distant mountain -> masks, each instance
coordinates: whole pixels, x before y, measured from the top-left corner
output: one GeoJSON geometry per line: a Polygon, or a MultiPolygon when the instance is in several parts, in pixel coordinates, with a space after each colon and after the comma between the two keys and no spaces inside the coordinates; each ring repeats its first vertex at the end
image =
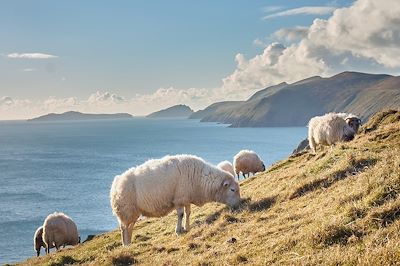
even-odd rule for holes
{"type": "Polygon", "coordinates": [[[193,113],[190,118],[211,122],[218,122],[230,124],[234,127],[262,127],[285,126],[305,126],[311,117],[329,112],[350,112],[360,116],[363,121],[367,120],[371,115],[385,108],[400,108],[400,77],[352,72],[344,72],[328,78],[316,77],[308,78],[292,84],[282,83],[259,91],[245,101],[227,102],[214,103],[203,110],[193,113]]]}
{"type": "Polygon", "coordinates": [[[156,112],[154,112],[146,116],[146,117],[151,118],[166,118],[179,117],[186,118],[188,117],[194,112],[189,106],[185,105],[176,105],[156,112]]]}
{"type": "Polygon", "coordinates": [[[29,121],[55,121],[76,120],[83,120],[102,119],[115,119],[132,118],[133,116],[127,113],[105,114],[90,114],[73,111],[69,111],[67,112],[59,114],[53,113],[52,113],[28,120],[29,121]]]}

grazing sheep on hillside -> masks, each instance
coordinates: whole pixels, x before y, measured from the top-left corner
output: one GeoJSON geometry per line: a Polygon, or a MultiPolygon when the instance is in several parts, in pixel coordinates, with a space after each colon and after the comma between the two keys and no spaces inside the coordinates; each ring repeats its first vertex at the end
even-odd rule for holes
{"type": "Polygon", "coordinates": [[[46,248],[46,254],[50,253],[50,248],[54,245],[58,251],[61,246],[70,245],[76,245],[80,242],[80,238],[78,234],[77,226],[72,219],[63,213],[59,212],[55,212],[52,214],[48,215],[44,222],[43,229],[43,234],[42,238],[45,244],[46,248]]]}
{"type": "Polygon", "coordinates": [[[339,113],[336,115],[338,115],[343,118],[346,122],[354,131],[357,135],[358,130],[361,125],[361,119],[357,116],[350,113],[339,113]]]}
{"type": "Polygon", "coordinates": [[[329,146],[341,141],[349,141],[354,139],[355,131],[346,122],[340,115],[333,113],[329,113],[322,116],[318,116],[314,117],[309,121],[308,128],[308,138],[310,147],[315,154],[317,146],[322,145],[329,146]]]}
{"type": "Polygon", "coordinates": [[[246,150],[241,150],[240,152],[235,155],[233,159],[234,169],[238,179],[239,179],[239,175],[241,171],[245,179],[247,173],[249,177],[251,173],[256,174],[254,173],[265,171],[265,166],[263,162],[260,158],[254,151],[246,150]]]}
{"type": "Polygon", "coordinates": [[[220,162],[217,166],[219,168],[230,173],[234,176],[235,176],[235,174],[233,166],[229,161],[224,161],[220,162]]]}
{"type": "MultiPolygon", "coordinates": [[[[34,235],[34,249],[37,253],[37,257],[38,256],[40,255],[40,251],[41,247],[47,248],[42,238],[43,230],[43,226],[40,226],[36,231],[34,235]]],[[[50,246],[53,247],[55,246],[50,246]]]]}
{"type": "Polygon", "coordinates": [[[141,165],[130,169],[124,173],[114,178],[110,193],[110,201],[113,212],[119,221],[123,246],[131,244],[131,239],[133,227],[140,215],[151,217],[161,217],[166,215],[174,209],[177,210],[178,219],[176,227],[176,233],[179,234],[183,233],[182,222],[185,208],[186,217],[185,220],[185,230],[189,231],[190,204],[201,206],[208,202],[219,202],[234,207],[240,202],[240,196],[239,185],[234,179],[232,175],[209,164],[200,158],[192,155],[176,155],[174,156],[166,156],[160,159],[150,160],[141,165]]]}

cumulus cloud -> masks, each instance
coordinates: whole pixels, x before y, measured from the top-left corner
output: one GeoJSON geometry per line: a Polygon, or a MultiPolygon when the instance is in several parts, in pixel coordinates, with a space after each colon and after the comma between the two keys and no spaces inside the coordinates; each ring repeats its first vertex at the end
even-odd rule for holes
{"type": "Polygon", "coordinates": [[[53,55],[49,54],[39,53],[11,53],[7,55],[7,58],[16,59],[48,59],[57,58],[58,56],[53,55]]]}
{"type": "Polygon", "coordinates": [[[0,98],[0,106],[12,106],[14,104],[14,100],[10,97],[8,96],[4,96],[0,98]]]}
{"type": "Polygon", "coordinates": [[[290,43],[287,47],[280,43],[276,42],[266,46],[262,53],[247,60],[242,54],[238,54],[235,59],[237,66],[233,73],[223,79],[223,88],[231,95],[248,96],[256,90],[285,81],[292,82],[308,77],[316,75],[324,76],[333,75],[341,71],[349,70],[398,74],[400,70],[400,24],[400,6],[396,0],[386,0],[384,6],[376,1],[360,0],[349,7],[337,9],[329,19],[315,19],[310,27],[297,27],[277,30],[272,36],[281,41],[286,41],[290,43]]]}
{"type": "Polygon", "coordinates": [[[126,101],[124,97],[108,92],[102,92],[98,91],[95,93],[90,95],[87,102],[90,104],[95,105],[110,105],[123,103],[126,101]]]}
{"type": "Polygon", "coordinates": [[[51,96],[43,102],[43,105],[45,109],[51,111],[70,110],[80,105],[79,100],[75,97],[63,98],[59,98],[53,97],[51,96]]]}
{"type": "Polygon", "coordinates": [[[336,8],[337,7],[323,6],[304,6],[306,7],[301,7],[287,10],[275,13],[269,14],[263,17],[264,21],[265,20],[273,18],[285,16],[302,15],[324,15],[332,13],[336,8]]]}

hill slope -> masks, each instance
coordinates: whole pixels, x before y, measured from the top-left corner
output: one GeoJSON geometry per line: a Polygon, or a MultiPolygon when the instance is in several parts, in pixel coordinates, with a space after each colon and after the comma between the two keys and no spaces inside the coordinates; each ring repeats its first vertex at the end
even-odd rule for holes
{"type": "Polygon", "coordinates": [[[55,121],[76,120],[82,120],[103,119],[117,119],[128,118],[132,118],[132,115],[131,115],[127,113],[105,114],[90,114],[73,111],[69,111],[60,114],[52,113],[28,120],[29,121],[55,121]]]}
{"type": "Polygon", "coordinates": [[[388,111],[375,115],[362,129],[362,133],[353,141],[319,153],[315,155],[306,152],[276,163],[265,172],[241,182],[241,194],[244,199],[241,208],[231,211],[219,204],[210,204],[192,210],[192,231],[178,238],[174,232],[176,217],[175,212],[163,218],[141,220],[135,226],[133,237],[134,244],[127,248],[122,247],[119,232],[115,231],[96,237],[92,240],[75,248],[66,250],[47,256],[27,260],[19,265],[63,265],[67,263],[91,265],[128,265],[135,263],[146,265],[234,265],[238,264],[259,265],[273,264],[282,265],[315,264],[328,265],[347,264],[392,265],[400,262],[400,111],[388,111]]]}
{"type": "Polygon", "coordinates": [[[269,87],[256,93],[246,101],[217,103],[193,114],[190,118],[195,118],[210,122],[220,122],[230,124],[234,127],[255,127],[278,126],[305,126],[311,117],[329,112],[351,112],[360,116],[364,122],[373,114],[385,108],[400,108],[400,77],[352,72],[344,72],[329,78],[313,77],[291,84],[283,83],[269,87]]]}
{"type": "Polygon", "coordinates": [[[186,118],[190,116],[193,112],[193,111],[189,106],[185,105],[176,105],[171,107],[155,112],[154,112],[146,116],[146,117],[151,118],[164,118],[181,117],[186,118]]]}

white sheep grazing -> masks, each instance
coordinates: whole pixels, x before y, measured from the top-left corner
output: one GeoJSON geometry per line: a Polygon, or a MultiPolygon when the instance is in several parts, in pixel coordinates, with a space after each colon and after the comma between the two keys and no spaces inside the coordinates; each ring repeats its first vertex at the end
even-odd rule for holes
{"type": "Polygon", "coordinates": [[[140,215],[148,217],[161,217],[166,215],[174,209],[177,210],[178,219],[176,227],[176,233],[179,234],[183,233],[182,222],[185,208],[186,217],[185,220],[185,230],[189,231],[190,204],[201,206],[208,202],[218,202],[226,204],[230,206],[236,206],[240,201],[240,196],[239,185],[234,179],[232,175],[209,164],[200,158],[192,155],[177,155],[173,156],[166,156],[160,159],[150,160],[141,165],[130,169],[124,173],[114,178],[110,193],[110,201],[113,212],[119,221],[123,246],[131,244],[131,239],[133,227],[140,215]]]}
{"type": "Polygon", "coordinates": [[[361,125],[361,119],[357,116],[350,113],[337,113],[337,115],[343,118],[346,122],[354,131],[357,135],[358,130],[361,125]]]}
{"type": "Polygon", "coordinates": [[[329,146],[342,141],[349,141],[354,138],[355,132],[346,122],[341,116],[335,113],[329,113],[322,116],[318,116],[314,117],[309,121],[308,128],[308,138],[310,147],[315,154],[317,146],[329,146]]]}
{"type": "Polygon", "coordinates": [[[216,166],[222,170],[227,171],[227,172],[233,174],[231,175],[235,176],[235,174],[233,166],[230,162],[225,160],[225,161],[220,162],[220,163],[216,166]]]}
{"type": "MultiPolygon", "coordinates": [[[[37,253],[37,257],[38,256],[40,255],[40,251],[41,247],[47,248],[42,238],[43,230],[43,226],[41,226],[35,231],[34,238],[34,249],[37,253]]],[[[54,247],[55,246],[51,246],[50,248],[54,247]]]]}
{"type": "Polygon", "coordinates": [[[50,253],[50,248],[54,245],[58,251],[61,246],[70,245],[77,245],[80,241],[80,236],[79,238],[77,227],[74,221],[69,217],[63,213],[59,212],[55,212],[52,214],[48,215],[44,222],[43,227],[43,234],[42,238],[45,244],[46,248],[46,254],[50,253]]]}
{"type": "Polygon", "coordinates": [[[240,171],[243,175],[245,178],[247,173],[249,177],[251,173],[256,174],[254,173],[265,171],[265,166],[263,162],[260,158],[254,151],[248,150],[241,150],[240,152],[235,155],[233,159],[234,169],[234,170],[239,180],[239,177],[240,171]]]}

